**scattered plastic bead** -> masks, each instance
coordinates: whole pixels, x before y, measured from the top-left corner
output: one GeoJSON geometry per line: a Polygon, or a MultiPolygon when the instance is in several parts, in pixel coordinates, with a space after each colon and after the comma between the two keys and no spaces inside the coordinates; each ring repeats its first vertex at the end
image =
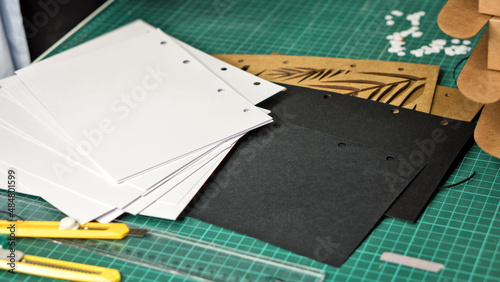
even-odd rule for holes
{"type": "Polygon", "coordinates": [[[450,47],[445,47],[444,50],[446,55],[453,56],[455,55],[455,51],[452,51],[454,50],[450,47]]]}
{"type": "Polygon", "coordinates": [[[400,17],[404,15],[404,13],[400,11],[396,10],[392,10],[394,11],[391,11],[391,14],[395,16],[400,17]]]}
{"type": "MultiPolygon", "coordinates": [[[[409,29],[396,32],[385,37],[389,42],[391,46],[388,48],[388,52],[396,54],[399,56],[406,56],[406,43],[405,38],[411,35],[411,37],[416,38],[422,37],[424,33],[419,29],[420,19],[426,14],[423,10],[406,16],[406,20],[410,22],[412,26],[409,29]]],[[[408,51],[410,54],[416,57],[421,57],[424,55],[437,54],[444,50],[444,53],[449,56],[464,55],[471,51],[471,47],[467,46],[471,44],[471,40],[463,40],[461,46],[459,39],[454,38],[451,41],[452,46],[446,46],[448,40],[442,39],[438,39],[432,40],[430,44],[422,46],[417,49],[408,51]]],[[[404,13],[400,11],[395,10],[391,11],[391,15],[386,15],[385,17],[387,25],[391,26],[395,24],[394,17],[392,16],[400,17],[404,15],[404,13]]]]}
{"type": "Polygon", "coordinates": [[[412,37],[417,38],[422,36],[424,34],[420,31],[416,31],[418,32],[413,32],[412,35],[412,37]]]}
{"type": "Polygon", "coordinates": [[[447,41],[446,43],[446,40],[442,39],[435,39],[437,40],[433,40],[431,43],[431,44],[436,45],[442,46],[446,45],[447,41]]]}

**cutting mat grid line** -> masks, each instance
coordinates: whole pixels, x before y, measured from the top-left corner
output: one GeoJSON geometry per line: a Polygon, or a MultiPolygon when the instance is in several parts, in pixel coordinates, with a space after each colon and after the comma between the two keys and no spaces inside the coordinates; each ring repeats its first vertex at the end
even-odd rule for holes
{"type": "MultiPolygon", "coordinates": [[[[310,1],[274,1],[256,0],[251,2],[222,0],[209,1],[117,0],[77,31],[49,55],[61,52],[137,19],[142,19],[187,43],[208,53],[232,53],[265,54],[275,52],[292,55],[324,56],[397,61],[441,65],[439,85],[455,86],[453,71],[464,56],[446,56],[443,52],[418,58],[409,54],[409,50],[418,48],[436,39],[445,39],[449,43],[452,38],[441,32],[436,23],[437,16],[446,0],[393,1],[377,0],[330,1],[326,0],[310,1]],[[420,19],[420,30],[425,33],[419,38],[407,38],[407,55],[401,56],[387,52],[390,45],[385,36],[412,27],[404,16],[419,11],[425,11],[426,15],[420,19]],[[384,18],[393,10],[403,11],[406,15],[395,19],[395,25],[387,26],[384,18]]],[[[500,277],[500,215],[499,211],[500,193],[500,160],[493,158],[474,145],[444,183],[448,185],[466,178],[475,171],[477,175],[466,184],[439,191],[417,224],[406,223],[392,219],[384,219],[341,268],[336,269],[240,234],[189,218],[174,222],[141,216],[123,215],[124,221],[152,228],[157,228],[227,246],[326,270],[328,280],[372,281],[376,280],[443,281],[498,281],[500,277]],[[380,261],[379,257],[384,252],[392,252],[443,263],[446,267],[439,273],[432,273],[380,261]]],[[[155,270],[40,240],[24,239],[19,244],[27,253],[116,268],[121,270],[124,281],[189,281],[185,278],[172,276],[155,270]]],[[[20,274],[12,275],[2,271],[0,279],[10,278],[14,281],[52,281],[20,274]]],[[[29,202],[44,203],[40,198],[26,197],[29,202]]],[[[141,250],[148,253],[150,246],[145,244],[141,250]]],[[[480,37],[471,38],[474,47],[480,37]]],[[[37,209],[30,210],[36,216],[37,209]]]]}

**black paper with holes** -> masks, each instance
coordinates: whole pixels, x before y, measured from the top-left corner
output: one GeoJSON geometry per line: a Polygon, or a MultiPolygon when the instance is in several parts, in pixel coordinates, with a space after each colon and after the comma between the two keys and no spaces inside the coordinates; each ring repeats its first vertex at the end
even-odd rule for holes
{"type": "Polygon", "coordinates": [[[416,221],[424,210],[459,153],[471,138],[475,127],[474,123],[457,121],[381,103],[334,93],[288,85],[284,85],[287,89],[286,93],[281,93],[267,100],[263,106],[272,106],[275,112],[281,113],[285,122],[298,125],[321,132],[341,137],[361,144],[395,152],[405,156],[402,167],[397,169],[399,174],[403,174],[414,169],[424,163],[428,164],[386,213],[388,216],[412,222],[416,221]]]}
{"type": "Polygon", "coordinates": [[[342,139],[298,126],[280,122],[279,114],[273,115],[275,122],[247,134],[235,147],[231,153],[212,176],[186,210],[184,215],[196,218],[267,242],[304,256],[338,267],[344,262],[375,226],[393,202],[418,172],[417,170],[403,177],[394,174],[402,157],[386,151],[356,144],[342,139]]]}

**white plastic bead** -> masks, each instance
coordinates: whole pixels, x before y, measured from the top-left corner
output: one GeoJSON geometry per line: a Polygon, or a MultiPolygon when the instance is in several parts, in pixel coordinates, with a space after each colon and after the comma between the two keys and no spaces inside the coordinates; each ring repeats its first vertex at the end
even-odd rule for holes
{"type": "Polygon", "coordinates": [[[405,14],[402,12],[397,10],[393,10],[392,12],[391,10],[391,14],[398,17],[402,16],[405,14]]]}

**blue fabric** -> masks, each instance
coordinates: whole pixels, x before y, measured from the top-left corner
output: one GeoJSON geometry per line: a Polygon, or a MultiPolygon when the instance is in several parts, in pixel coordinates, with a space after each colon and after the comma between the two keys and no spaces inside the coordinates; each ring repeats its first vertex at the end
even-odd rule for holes
{"type": "Polygon", "coordinates": [[[19,0],[0,0],[0,78],[6,77],[14,74],[14,71],[25,66],[29,65],[31,61],[25,33],[23,25],[23,20],[19,4],[19,0]]]}

